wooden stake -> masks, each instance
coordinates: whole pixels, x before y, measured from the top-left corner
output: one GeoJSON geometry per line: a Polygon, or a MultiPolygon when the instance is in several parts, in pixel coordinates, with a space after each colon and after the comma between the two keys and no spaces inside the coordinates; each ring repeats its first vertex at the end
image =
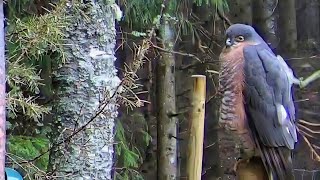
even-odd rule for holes
{"type": "Polygon", "coordinates": [[[192,101],[191,99],[192,107],[192,111],[190,119],[190,127],[189,132],[190,132],[188,148],[187,165],[187,174],[188,180],[201,180],[202,165],[203,147],[204,125],[205,108],[206,86],[206,77],[202,75],[192,75],[193,81],[192,101]]]}

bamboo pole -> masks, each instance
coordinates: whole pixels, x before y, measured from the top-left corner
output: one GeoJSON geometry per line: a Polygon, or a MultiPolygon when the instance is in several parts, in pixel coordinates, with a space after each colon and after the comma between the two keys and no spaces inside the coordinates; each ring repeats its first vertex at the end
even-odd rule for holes
{"type": "Polygon", "coordinates": [[[204,125],[205,108],[206,86],[206,77],[202,75],[192,75],[193,82],[193,86],[192,97],[191,104],[192,102],[192,109],[189,129],[190,133],[189,139],[187,159],[187,176],[188,180],[201,180],[202,165],[203,147],[204,125]]]}

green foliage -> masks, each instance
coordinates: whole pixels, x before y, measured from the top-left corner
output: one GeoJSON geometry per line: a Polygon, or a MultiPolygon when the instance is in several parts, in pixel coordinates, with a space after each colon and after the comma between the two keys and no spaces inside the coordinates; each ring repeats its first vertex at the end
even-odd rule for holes
{"type": "Polygon", "coordinates": [[[42,124],[39,120],[41,119],[43,113],[47,113],[49,112],[49,108],[43,107],[34,102],[35,98],[33,97],[24,97],[21,91],[16,92],[12,90],[8,93],[8,98],[10,103],[8,104],[8,108],[10,111],[9,116],[10,118],[14,118],[17,117],[17,112],[21,112],[26,116],[33,119],[35,122],[40,123],[37,125],[42,126],[42,124]]]}
{"type": "Polygon", "coordinates": [[[135,170],[142,164],[143,160],[143,154],[145,150],[149,145],[151,141],[151,137],[146,130],[148,130],[146,122],[143,115],[137,112],[132,112],[132,114],[127,114],[125,118],[117,121],[116,132],[115,138],[117,143],[116,146],[116,152],[117,160],[116,164],[117,166],[116,179],[122,180],[129,179],[134,179],[138,180],[143,179],[141,175],[135,170]]]}
{"type": "Polygon", "coordinates": [[[124,168],[123,170],[122,168],[120,173],[116,173],[115,178],[117,180],[144,180],[144,179],[139,172],[132,169],[128,169],[124,168]]]}
{"type": "Polygon", "coordinates": [[[137,168],[141,160],[138,153],[137,154],[136,149],[130,149],[130,145],[127,141],[125,135],[125,131],[120,121],[117,121],[116,135],[115,137],[117,142],[116,149],[117,156],[120,164],[121,164],[125,167],[129,168],[134,167],[132,168],[137,168]]]}
{"type": "Polygon", "coordinates": [[[162,1],[154,0],[121,0],[119,3],[120,6],[124,7],[124,13],[125,17],[124,19],[125,21],[131,28],[139,30],[145,29],[145,30],[149,28],[153,25],[153,19],[159,14],[162,1]]]}
{"type": "MultiPolygon", "coordinates": [[[[191,15],[186,15],[185,12],[179,12],[181,13],[177,14],[178,18],[177,28],[181,33],[183,35],[192,35],[192,42],[195,42],[195,38],[199,38],[199,31],[197,27],[199,24],[198,19],[194,19],[189,17],[191,15]]],[[[214,13],[211,14],[211,17],[218,10],[222,12],[226,11],[229,9],[228,4],[226,0],[193,0],[194,4],[198,6],[206,6],[210,8],[214,13]]],[[[187,9],[189,5],[188,4],[184,2],[185,3],[181,3],[182,9],[187,9]]],[[[210,14],[207,15],[210,16],[210,14]]],[[[192,10],[187,10],[190,11],[192,10]]]]}
{"type": "Polygon", "coordinates": [[[18,162],[35,158],[47,150],[49,146],[49,142],[48,139],[40,137],[15,136],[10,136],[8,139],[8,147],[9,161],[13,164],[9,166],[21,170],[24,174],[28,174],[29,177],[31,177],[36,173],[38,172],[38,169],[45,171],[47,168],[48,163],[49,159],[49,155],[45,154],[35,161],[30,163],[33,165],[31,165],[27,163],[23,163],[19,164],[18,162]]]}
{"type": "Polygon", "coordinates": [[[47,14],[39,16],[32,16],[27,18],[21,19],[16,19],[9,22],[10,24],[8,31],[8,36],[7,40],[9,49],[9,60],[27,60],[32,61],[41,59],[44,54],[56,52],[61,55],[62,59],[60,60],[64,61],[65,59],[63,51],[63,46],[62,42],[64,37],[63,30],[66,26],[66,19],[64,16],[63,12],[52,12],[47,14]]]}
{"type": "MultiPolygon", "coordinates": [[[[160,13],[161,6],[164,1],[158,0],[122,0],[118,3],[124,8],[124,13],[125,17],[124,19],[130,28],[137,30],[146,30],[150,28],[154,24],[154,20],[160,13]]],[[[178,0],[176,1],[169,1],[168,7],[166,12],[171,14],[171,16],[175,16],[182,11],[193,12],[185,8],[192,8],[192,6],[188,7],[184,5],[189,4],[184,0],[178,0]]],[[[198,7],[204,4],[208,5],[213,8],[217,8],[221,10],[228,10],[228,5],[226,0],[193,0],[193,4],[194,2],[198,7]]]]}
{"type": "Polygon", "coordinates": [[[34,0],[7,0],[6,2],[9,14],[7,15],[11,18],[12,17],[18,17],[18,18],[22,17],[26,15],[29,15],[34,12],[33,11],[29,11],[33,9],[35,2],[34,4],[34,0]]]}
{"type": "Polygon", "coordinates": [[[198,6],[200,6],[204,4],[207,5],[218,8],[221,10],[227,10],[228,8],[228,4],[226,0],[194,0],[194,3],[198,6]]]}
{"type": "Polygon", "coordinates": [[[41,83],[42,80],[39,74],[41,70],[38,66],[45,56],[51,55],[58,64],[65,61],[63,42],[64,38],[63,30],[67,25],[67,21],[65,15],[64,6],[60,5],[54,7],[53,10],[43,15],[36,16],[30,13],[29,12],[32,6],[34,9],[33,1],[24,0],[20,1],[13,0],[7,2],[9,9],[8,25],[6,40],[8,73],[8,77],[7,81],[9,86],[8,99],[9,118],[16,118],[19,113],[20,113],[30,119],[34,119],[37,124],[41,125],[40,121],[43,114],[48,113],[49,109],[38,104],[35,102],[40,91],[40,87],[46,85],[41,83]]]}

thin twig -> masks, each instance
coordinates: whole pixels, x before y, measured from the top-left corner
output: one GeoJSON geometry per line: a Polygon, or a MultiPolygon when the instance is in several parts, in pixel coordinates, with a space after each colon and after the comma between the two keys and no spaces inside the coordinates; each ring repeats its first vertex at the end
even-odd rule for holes
{"type": "Polygon", "coordinates": [[[315,126],[320,126],[320,123],[313,123],[300,119],[299,118],[299,123],[308,124],[306,125],[315,126]]]}
{"type": "Polygon", "coordinates": [[[220,11],[218,7],[217,9],[217,13],[222,20],[224,20],[230,27],[232,25],[231,21],[225,16],[223,12],[221,12],[221,9],[220,11]]]}
{"type": "Polygon", "coordinates": [[[153,44],[152,45],[153,47],[164,52],[175,54],[181,55],[184,56],[191,57],[202,63],[203,61],[200,60],[196,55],[192,54],[184,53],[175,51],[171,51],[165,50],[165,49],[153,44]]]}
{"type": "Polygon", "coordinates": [[[72,138],[73,137],[83,130],[92,122],[102,113],[110,102],[118,93],[118,91],[124,81],[121,81],[119,85],[117,87],[115,91],[111,97],[110,98],[108,102],[104,103],[100,109],[93,117],[91,117],[89,121],[79,128],[66,138],[62,141],[54,144],[47,150],[36,157],[32,159],[25,162],[20,162],[23,163],[29,163],[34,161],[38,159],[44,155],[52,150],[52,149],[57,147],[66,142],[71,140],[72,138]]]}
{"type": "MultiPolygon", "coordinates": [[[[314,155],[315,156],[315,160],[320,161],[320,157],[317,152],[316,152],[312,146],[312,145],[307,138],[303,135],[302,136],[303,138],[307,144],[310,149],[310,150],[312,154],[312,157],[314,155]]],[[[298,129],[300,128],[297,128],[300,133],[301,134],[300,130],[298,129]]]]}
{"type": "Polygon", "coordinates": [[[219,75],[219,72],[214,70],[206,70],[206,72],[215,74],[219,75]]]}
{"type": "Polygon", "coordinates": [[[318,55],[313,55],[315,56],[303,57],[296,57],[286,59],[288,60],[298,60],[311,59],[316,59],[320,58],[320,56],[318,55]]]}
{"type": "Polygon", "coordinates": [[[298,126],[303,128],[308,131],[314,134],[320,134],[320,131],[315,131],[301,124],[297,124],[298,126]]]}

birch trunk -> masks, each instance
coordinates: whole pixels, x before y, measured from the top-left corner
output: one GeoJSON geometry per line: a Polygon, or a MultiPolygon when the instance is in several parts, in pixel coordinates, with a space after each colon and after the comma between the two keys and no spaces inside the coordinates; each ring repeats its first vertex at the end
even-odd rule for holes
{"type": "MultiPolygon", "coordinates": [[[[63,141],[81,127],[83,127],[91,118],[95,116],[104,97],[113,94],[120,81],[116,74],[114,63],[116,59],[114,54],[115,42],[115,19],[112,7],[116,6],[113,0],[106,2],[101,0],[91,1],[76,6],[70,2],[66,3],[67,13],[70,17],[70,26],[66,27],[67,42],[66,51],[68,61],[57,70],[56,82],[58,83],[57,98],[53,108],[53,113],[55,116],[55,124],[59,133],[53,138],[53,142],[59,142],[63,141]],[[97,53],[103,53],[99,57],[97,53]]],[[[113,100],[108,104],[103,112],[94,119],[91,123],[69,140],[64,143],[53,151],[50,156],[51,170],[53,170],[58,179],[75,179],[79,180],[90,179],[112,179],[113,154],[114,152],[114,119],[117,115],[117,103],[113,100]]]]}

